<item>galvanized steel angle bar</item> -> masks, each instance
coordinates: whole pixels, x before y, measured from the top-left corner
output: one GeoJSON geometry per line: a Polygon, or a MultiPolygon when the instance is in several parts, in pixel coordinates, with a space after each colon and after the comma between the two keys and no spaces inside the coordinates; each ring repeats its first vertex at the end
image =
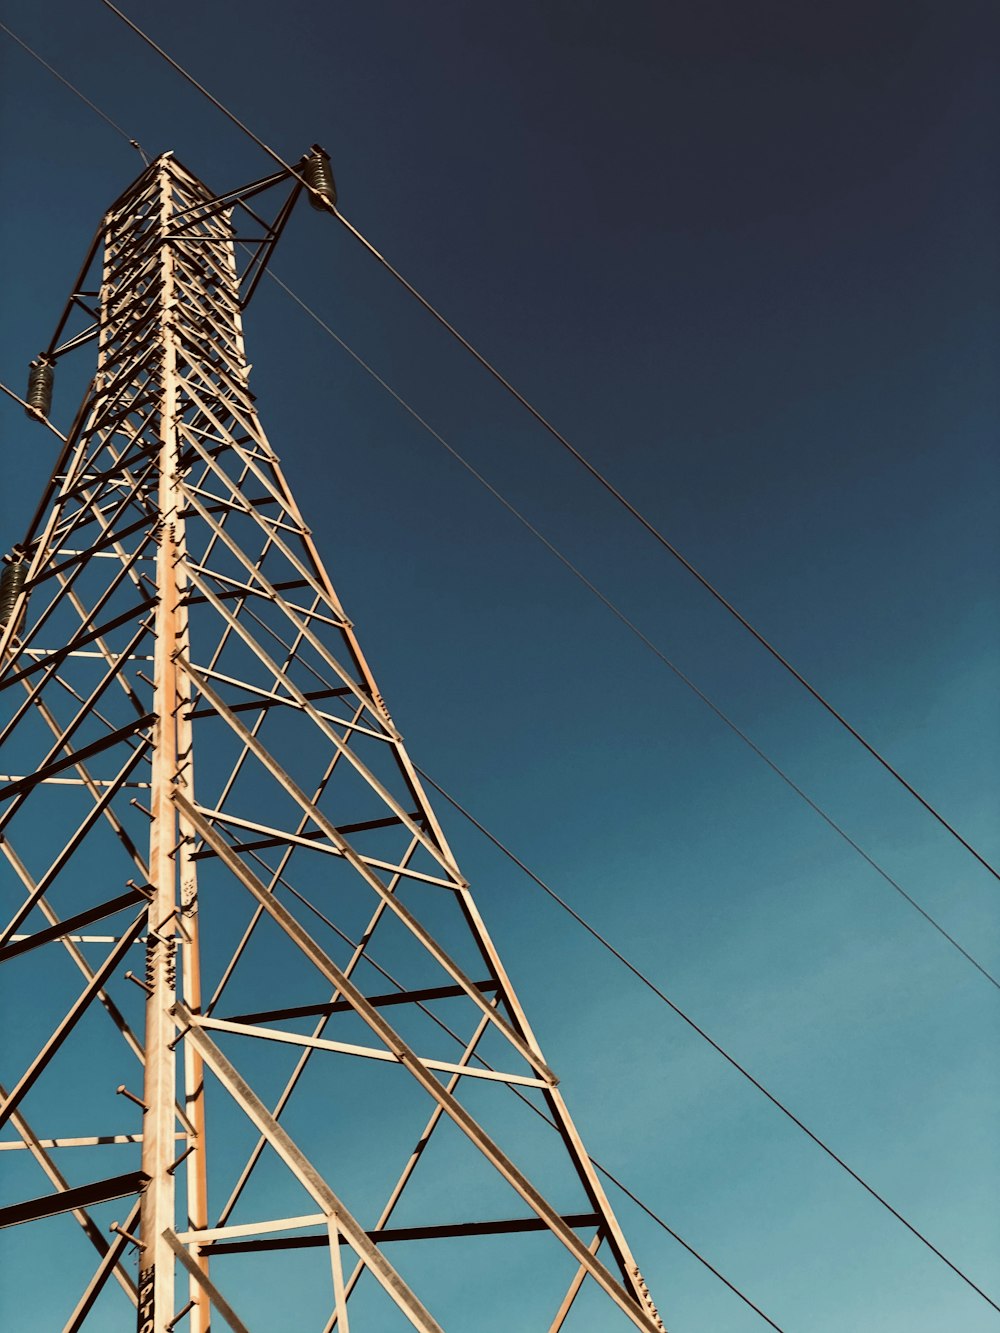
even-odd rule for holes
{"type": "Polygon", "coordinates": [[[285,204],[271,226],[267,240],[261,244],[256,253],[247,264],[238,280],[241,290],[246,283],[246,289],[241,296],[240,307],[242,311],[248,306],[266,269],[277,243],[285,228],[301,192],[301,185],[296,183],[285,204]]]}
{"type": "Polygon", "coordinates": [[[135,621],[157,602],[156,594],[151,594],[143,600],[107,622],[75,637],[72,643],[53,650],[49,655],[34,662],[0,681],[0,691],[28,677],[44,667],[51,673],[76,649],[101,638],[122,625],[135,621]]]}
{"type": "MultiPolygon", "coordinates": [[[[274,670],[275,676],[301,705],[320,729],[408,829],[422,844],[435,861],[453,878],[457,888],[466,888],[467,884],[457,867],[445,859],[439,848],[413,820],[399,803],[374,776],[363,762],[318,715],[307,698],[271,660],[267,659],[268,667],[274,670]]],[[[263,746],[240,722],[204,679],[199,679],[196,671],[185,663],[201,693],[226,720],[232,729],[286,788],[303,810],[310,814],[320,828],[324,828],[333,841],[342,845],[349,860],[357,856],[332,825],[263,746]]],[[[381,884],[372,875],[371,880],[381,889],[381,884]]],[[[364,872],[364,867],[358,862],[358,868],[364,872]]]]}
{"type": "MultiPolygon", "coordinates": [[[[190,806],[189,813],[205,840],[213,844],[239,879],[298,947],[340,991],[379,1039],[394,1054],[451,1119],[574,1256],[587,1267],[588,1273],[636,1326],[650,1333],[661,1333],[604,1266],[590,1252],[564,1220],[466,1110],[422,1064],[410,1048],[295,919],[263,887],[236,856],[232,855],[212,828],[190,806]]],[[[555,1081],[551,1071],[533,1055],[529,1055],[518,1037],[499,1019],[501,1029],[543,1077],[555,1081]]],[[[185,1038],[212,1050],[212,1060],[223,1057],[202,1031],[192,1027],[185,1038]]],[[[180,1024],[189,1022],[192,1016],[181,1004],[175,1008],[180,1024]]],[[[498,1015],[487,1006],[487,1014],[492,1022],[498,1022],[498,1015]]],[[[178,804],[189,805],[185,798],[177,794],[178,804]]],[[[206,1061],[219,1073],[206,1053],[206,1061]]]]}
{"type": "MultiPolygon", "coordinates": [[[[380,900],[358,942],[351,941],[340,931],[341,937],[352,946],[353,951],[344,968],[345,975],[350,977],[363,958],[370,960],[367,950],[376,929],[386,909],[385,903],[380,900]]],[[[219,1225],[224,1224],[238,1201],[246,1184],[256,1165],[267,1141],[261,1136],[249,1155],[230,1195],[219,1216],[219,1225]]],[[[312,1050],[304,1049],[271,1113],[276,1121],[281,1116],[311,1058],[312,1050]]],[[[237,958],[245,947],[264,912],[263,906],[258,903],[252,920],[245,933],[232,963],[220,982],[206,1012],[209,1016],[219,999],[237,958]]],[[[329,1023],[332,1014],[324,1013],[314,1027],[312,1037],[321,1038],[329,1023]]],[[[276,886],[280,882],[287,863],[287,855],[272,876],[268,891],[273,892],[276,886]]],[[[398,879],[393,879],[388,886],[388,891],[393,894],[398,886],[398,879]]],[[[335,1004],[340,996],[340,989],[334,988],[330,1004],[335,1004]]],[[[417,845],[414,839],[411,843],[405,859],[412,855],[417,845]]],[[[327,777],[337,762],[335,756],[327,777]]]]}
{"type": "MultiPolygon", "coordinates": [[[[331,982],[338,986],[383,1041],[387,1032],[398,1041],[393,1033],[340,969],[336,967],[295,918],[275,900],[216,830],[183,793],[177,792],[174,799],[189,817],[200,835],[239,880],[331,982]],[[375,1015],[375,1023],[369,1022],[369,1015],[375,1015]]],[[[555,1076],[537,1051],[530,1049],[473,982],[412,914],[367,867],[327,819],[302,796],[303,807],[330,838],[343,847],[345,857],[427,952],[489,1019],[540,1077],[555,1085],[555,1076]]],[[[411,1054],[400,1041],[397,1046],[387,1040],[388,1049],[411,1054]]]]}
{"type": "MultiPolygon", "coordinates": [[[[198,1046],[203,1059],[237,1104],[265,1137],[296,1178],[327,1216],[335,1216],[339,1227],[356,1253],[390,1297],[420,1333],[445,1333],[442,1329],[323,1178],[240,1076],[234,1067],[205,1033],[191,1026],[183,1039],[198,1046]]],[[[176,1008],[177,1025],[182,1026],[192,1017],[179,1003],[176,1008]]],[[[179,1256],[182,1247],[175,1238],[174,1247],[179,1256]]]]}
{"type": "MultiPolygon", "coordinates": [[[[233,507],[254,520],[266,537],[273,541],[285,558],[307,582],[317,596],[328,603],[335,613],[342,615],[339,603],[317,579],[314,572],[309,570],[274,530],[279,526],[288,526],[268,519],[260,513],[259,507],[248,502],[237,485],[197,441],[191,441],[211,470],[222,482],[233,497],[233,507]]],[[[223,537],[221,527],[215,523],[196,495],[183,481],[182,488],[203,519],[218,532],[220,537],[240,560],[253,569],[249,557],[227,536],[223,537]]],[[[262,470],[255,465],[244,450],[234,446],[234,452],[260,481],[262,470]]],[[[288,513],[284,500],[266,482],[262,482],[275,503],[288,513]]],[[[298,525],[291,527],[291,534],[300,538],[305,536],[306,530],[298,525]]]]}
{"type": "MultiPolygon", "coordinates": [[[[220,810],[198,806],[199,810],[206,818],[261,835],[269,845],[283,845],[296,846],[341,858],[344,854],[340,848],[322,843],[317,835],[310,837],[240,817],[220,810]]],[[[418,882],[445,889],[452,893],[460,891],[454,882],[413,870],[408,866],[358,853],[359,859],[373,870],[380,870],[418,882]]],[[[249,850],[252,845],[242,845],[237,845],[236,850],[249,850]]],[[[344,833],[338,825],[338,832],[344,833]]]]}
{"type": "MultiPolygon", "coordinates": [[[[145,1060],[142,1046],[119,1009],[106,990],[100,990],[97,997],[113,1023],[140,1064],[145,1060]]],[[[11,845],[7,838],[0,848],[20,879],[30,898],[35,894],[37,886],[11,845]]],[[[80,972],[88,982],[94,977],[94,970],[78,948],[74,940],[63,937],[61,943],[80,972]]],[[[59,923],[59,917],[43,896],[36,899],[37,908],[53,926],[59,923]]]]}
{"type": "Polygon", "coordinates": [[[122,936],[119,942],[110,952],[91,980],[71,1007],[18,1082],[0,1105],[0,1128],[5,1124],[22,1100],[44,1071],[89,1006],[145,927],[147,911],[143,910],[122,936]]]}
{"type": "Polygon", "coordinates": [[[206,200],[199,200],[173,213],[174,224],[188,214],[195,214],[185,226],[204,222],[232,206],[267,190],[284,180],[291,179],[288,170],[282,170],[248,184],[217,195],[211,196],[206,200]]]}
{"type": "Polygon", "coordinates": [[[223,424],[218,410],[214,410],[216,405],[222,408],[225,415],[232,418],[242,430],[252,433],[252,422],[256,411],[250,406],[242,408],[227,400],[217,399],[218,388],[200,367],[193,367],[198,379],[207,390],[204,394],[196,389],[190,377],[185,380],[185,390],[193,405],[199,409],[200,414],[222,433],[234,434],[233,429],[227,429],[223,424]]]}
{"type": "MultiPolygon", "coordinates": [[[[143,756],[144,748],[132,751],[113,783],[105,788],[82,822],[60,850],[38,882],[26,902],[17,909],[8,924],[0,933],[0,948],[7,944],[11,936],[16,932],[68,862],[90,830],[114,799],[124,782],[143,756]]],[[[0,839],[0,850],[10,859],[12,852],[8,838],[0,839]]],[[[68,762],[76,762],[76,758],[71,756],[68,762]]]]}
{"type": "MultiPolygon", "coordinates": [[[[91,543],[86,550],[66,551],[61,544],[53,550],[52,557],[62,551],[64,558],[60,563],[46,564],[31,583],[25,582],[25,590],[27,594],[41,586],[51,577],[57,577],[77,563],[101,554],[109,547],[113,547],[145,528],[147,539],[152,540],[153,531],[148,519],[144,517],[136,520],[119,531],[115,531],[105,528],[105,535],[91,543]]],[[[122,561],[128,557],[124,551],[114,551],[114,556],[122,561]]]]}
{"type": "MultiPolygon", "coordinates": [[[[24,1148],[28,1150],[38,1163],[45,1175],[58,1191],[67,1192],[71,1187],[46,1150],[46,1145],[34,1132],[22,1113],[16,1111],[11,1114],[11,1123],[21,1138],[24,1148]]],[[[103,1261],[112,1247],[94,1222],[86,1208],[78,1205],[70,1210],[86,1236],[103,1261]]],[[[114,1276],[134,1305],[136,1301],[136,1287],[131,1277],[124,1268],[112,1259],[109,1266],[114,1268],[114,1276]]],[[[7,1089],[0,1083],[0,1099],[8,1095],[7,1089]]]]}
{"type": "MultiPolygon", "coordinates": [[[[263,909],[259,903],[230,961],[226,967],[205,1012],[211,1014],[219,1000],[239,959],[250,940],[263,913],[263,909]]],[[[338,751],[331,758],[314,792],[313,801],[319,800],[337,768],[341,757],[338,751]]],[[[293,853],[293,847],[287,846],[276,869],[268,872],[272,877],[267,889],[272,892],[280,881],[293,853]]],[[[221,795],[220,804],[225,803],[239,769],[249,752],[245,747],[221,795]]],[[[297,828],[299,834],[304,832],[310,822],[308,814],[302,813],[297,828]]],[[[373,929],[383,909],[381,902],[376,908],[369,930],[373,929]]],[[[263,712],[254,723],[254,735],[263,721],[263,712]]],[[[389,892],[395,892],[396,882],[390,881],[389,892]]],[[[358,948],[363,952],[365,936],[358,948]]],[[[416,844],[413,839],[410,854],[416,844]]],[[[349,972],[353,967],[353,960],[349,966],[349,972]]]]}
{"type": "MultiPolygon", "coordinates": [[[[206,580],[191,569],[191,580],[199,590],[258,658],[264,666],[312,716],[311,705],[302,692],[289,679],[286,672],[276,664],[237,616],[231,613],[209,587],[206,580]]],[[[375,721],[397,741],[401,738],[365,690],[333,656],[309,629],[293,615],[288,615],[289,622],[296,631],[299,641],[303,640],[316,650],[324,662],[364,705],[375,721]]],[[[273,595],[275,601],[284,609],[283,601],[273,589],[272,585],[261,576],[262,586],[273,595]]],[[[277,639],[277,633],[269,626],[263,626],[277,639]]],[[[330,682],[317,677],[324,686],[330,682]]],[[[287,648],[286,644],[278,638],[282,646],[287,648]]],[[[321,729],[326,730],[320,719],[321,729]]]]}
{"type": "Polygon", "coordinates": [[[103,224],[95,233],[72,288],[73,293],[65,305],[63,313],[58,322],[49,345],[46,351],[46,356],[52,356],[58,340],[61,336],[79,296],[83,294],[81,290],[93,263],[104,234],[104,228],[103,224]]]}
{"type": "MultiPolygon", "coordinates": [[[[386,1226],[427,1147],[433,1133],[444,1113],[443,1104],[436,1103],[424,1128],[419,1136],[412,1152],[376,1221],[375,1229],[379,1230],[386,1226]]],[[[476,1047],[489,1026],[488,1017],[482,1015],[470,1039],[466,1044],[458,1064],[465,1067],[471,1059],[476,1047]]],[[[363,1266],[358,1264],[348,1280],[345,1295],[349,1297],[363,1273],[363,1266]]],[[[332,1333],[338,1322],[338,1313],[335,1309],[323,1332],[332,1333]]],[[[460,1081],[460,1076],[456,1074],[446,1084],[448,1093],[454,1093],[460,1081]]]]}
{"type": "MultiPolygon", "coordinates": [[[[61,1333],[78,1333],[106,1282],[108,1276],[113,1271],[116,1277],[122,1272],[120,1260],[128,1243],[127,1234],[133,1230],[139,1214],[139,1203],[129,1215],[121,1232],[117,1233],[66,1324],[61,1333]]],[[[130,1292],[135,1305],[137,1298],[130,1292]]]]}
{"type": "MultiPolygon", "coordinates": [[[[72,570],[41,614],[33,619],[26,636],[22,638],[19,647],[24,648],[30,646],[48,619],[60,605],[66,589],[74,583],[85,566],[82,562],[72,570]]],[[[85,614],[84,627],[93,620],[142,556],[146,548],[144,543],[124,559],[121,569],[116,571],[114,577],[105,587],[98,601],[85,614]]],[[[40,546],[32,560],[28,578],[33,578],[45,558],[45,548],[40,546]]],[[[6,688],[18,677],[5,671],[0,678],[0,691],[6,688]]],[[[139,614],[156,599],[151,597],[134,614],[139,614]]],[[[81,644],[71,642],[65,649],[69,651],[81,644]]],[[[127,496],[119,508],[123,510],[129,500],[127,496]]],[[[58,649],[53,658],[58,656],[58,649]]]]}
{"type": "MultiPolygon", "coordinates": [[[[302,531],[306,531],[305,525],[301,523],[299,514],[288,502],[288,498],[276,476],[268,477],[265,468],[258,466],[257,462],[242,446],[237,444],[234,439],[232,443],[233,453],[241,459],[250,470],[264,489],[272,496],[277,503],[297,520],[302,531]]],[[[243,498],[235,489],[231,479],[208,454],[201,450],[206,461],[219,476],[226,486],[232,489],[238,500],[243,498]]],[[[206,411],[206,416],[217,430],[226,433],[224,429],[211,413],[206,411]]],[[[253,437],[254,432],[245,423],[241,423],[246,431],[253,437]]],[[[199,442],[193,437],[189,437],[192,444],[199,449],[199,442]]],[[[276,473],[276,467],[267,469],[276,473]]],[[[255,418],[255,412],[251,415],[255,418]]]]}
{"type": "MultiPolygon", "coordinates": [[[[130,663],[132,652],[136,650],[150,629],[146,623],[140,623],[127,648],[109,661],[103,656],[100,660],[108,662],[107,669],[86,699],[82,701],[75,717],[63,727],[54,744],[37,765],[36,776],[43,773],[54,764],[56,756],[61,749],[68,748],[68,743],[78,728],[93,717],[96,703],[107,688],[130,663]]],[[[15,718],[3,731],[0,744],[9,736],[25,711],[25,704],[16,711],[15,718]]],[[[38,663],[53,662],[60,652],[66,657],[66,649],[55,651],[48,659],[40,659],[38,663]]],[[[0,800],[14,793],[9,785],[0,789],[0,800]]],[[[6,811],[0,817],[0,829],[4,826],[11,816],[12,811],[6,811]]],[[[145,714],[136,719],[136,730],[149,721],[145,714]]],[[[34,688],[24,703],[29,705],[33,703],[38,691],[34,688]]],[[[55,676],[55,668],[45,676],[46,684],[55,676]]],[[[119,728],[116,736],[121,737],[122,732],[119,728]]],[[[25,668],[23,674],[27,676],[29,668],[25,668]]]]}
{"type": "MultiPolygon", "coordinates": [[[[33,587],[39,580],[40,571],[52,554],[59,551],[67,540],[89,520],[95,522],[106,532],[114,520],[108,520],[103,510],[90,495],[84,492],[82,505],[74,511],[65,512],[61,502],[53,512],[53,519],[44,536],[35,547],[25,587],[33,587]]],[[[132,497],[144,480],[140,478],[129,495],[114,498],[114,517],[118,518],[124,513],[132,497]]],[[[39,623],[37,618],[33,624],[36,629],[39,623]]],[[[146,517],[145,521],[150,523],[150,518],[146,517]]],[[[78,575],[74,574],[71,582],[78,575]]]]}
{"type": "Polygon", "coordinates": [[[86,926],[116,914],[146,899],[146,895],[135,887],[112,899],[96,904],[44,929],[0,946],[0,964],[49,943],[62,940],[63,936],[82,930],[86,926]]]}
{"type": "Polygon", "coordinates": [[[212,1281],[190,1255],[172,1230],[168,1228],[163,1234],[164,1239],[193,1279],[207,1294],[212,1304],[234,1333],[251,1333],[243,1323],[212,1281]]]}
{"type": "MultiPolygon", "coordinates": [[[[127,854],[139,870],[144,879],[149,875],[145,860],[138,851],[115,812],[113,803],[104,810],[105,818],[121,842],[127,854]]],[[[96,802],[100,799],[102,784],[92,778],[79,755],[75,755],[73,765],[92,799],[96,802]]],[[[60,726],[40,697],[35,705],[39,714],[54,736],[59,736],[60,726]]],[[[106,782],[103,786],[114,785],[106,782]]]]}
{"type": "MultiPolygon", "coordinates": [[[[192,1014],[190,1020],[195,1027],[255,1038],[314,1050],[347,1055],[388,1063],[403,1063],[399,1056],[389,1050],[304,1035],[247,1023],[204,1017],[192,1014]]],[[[512,1074],[496,1070],[462,1066],[454,1062],[414,1055],[424,1068],[471,1078],[542,1089],[548,1086],[545,1080],[526,1075],[512,1074]]]]}

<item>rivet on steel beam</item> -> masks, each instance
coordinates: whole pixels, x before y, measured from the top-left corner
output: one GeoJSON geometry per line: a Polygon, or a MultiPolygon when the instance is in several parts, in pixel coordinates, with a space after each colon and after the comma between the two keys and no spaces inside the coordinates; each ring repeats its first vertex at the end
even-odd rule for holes
{"type": "Polygon", "coordinates": [[[116,1220],[109,1228],[109,1232],[116,1233],[132,1244],[141,1251],[147,1247],[136,1237],[124,1230],[116,1220]]]}
{"type": "Polygon", "coordinates": [[[145,991],[147,995],[151,995],[154,989],[144,981],[138,977],[130,970],[125,972],[124,977],[132,982],[145,991]]]}
{"type": "Polygon", "coordinates": [[[116,1093],[125,1097],[141,1108],[144,1114],[147,1112],[148,1108],[141,1098],[131,1092],[123,1085],[119,1085],[116,1089],[116,1093]]]}
{"type": "Polygon", "coordinates": [[[172,1176],[176,1170],[183,1162],[195,1149],[196,1145],[191,1143],[177,1158],[167,1170],[167,1174],[172,1176]]]}

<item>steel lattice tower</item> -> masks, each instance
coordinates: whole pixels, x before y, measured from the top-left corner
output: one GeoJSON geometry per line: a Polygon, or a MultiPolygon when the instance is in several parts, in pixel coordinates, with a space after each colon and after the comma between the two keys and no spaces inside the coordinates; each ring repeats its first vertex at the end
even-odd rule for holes
{"type": "MultiPolygon", "coordinates": [[[[325,1330],[383,1333],[399,1328],[475,1333],[484,1301],[503,1311],[512,1330],[663,1329],[637,1266],[261,426],[250,390],[240,314],[302,187],[297,181],[274,223],[264,223],[245,201],[290,178],[285,172],[217,198],[169,153],[151,165],[108,211],[66,311],[86,310],[93,322],[35,366],[35,403],[57,355],[97,338],[98,367],[26,538],[9,558],[1,592],[0,845],[4,1034],[0,1153],[10,1183],[0,1224],[18,1224],[17,1262],[65,1291],[64,1328],[171,1330],[305,1328],[300,1302],[325,1300],[325,1330]],[[259,226],[252,262],[238,272],[233,211],[259,226]]],[[[311,162],[312,201],[323,207],[325,160],[315,149],[311,162]]]]}

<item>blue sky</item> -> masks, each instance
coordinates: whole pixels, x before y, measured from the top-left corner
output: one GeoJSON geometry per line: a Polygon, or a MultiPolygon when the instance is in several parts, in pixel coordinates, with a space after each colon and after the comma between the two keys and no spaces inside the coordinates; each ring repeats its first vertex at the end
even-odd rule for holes
{"type": "MultiPolygon", "coordinates": [[[[997,18],[988,4],[694,5],[568,3],[312,5],[182,1],[129,11],[277,150],[291,159],[317,140],[331,152],[344,213],[502,369],[995,864],[997,859],[997,334],[997,18]]],[[[264,284],[246,319],[257,404],[413,756],[613,940],[975,1280],[997,1293],[998,994],[281,294],[264,284]]],[[[788,1330],[989,1331],[1000,1318],[442,804],[439,810],[590,1149],[788,1330]]],[[[996,883],[879,769],[329,220],[302,208],[280,245],[274,270],[550,537],[987,968],[1000,970],[996,883]]],[[[46,341],[103,210],[141,167],[135,152],[1,33],[2,324],[0,376],[20,392],[26,363],[46,341]]],[[[268,160],[96,3],[7,1],[3,19],[153,154],[168,149],[218,189],[268,173],[268,160]]],[[[625,1200],[619,1213],[671,1333],[742,1333],[764,1325],[625,1200]]],[[[51,463],[50,441],[11,404],[0,411],[6,473],[0,493],[0,541],[21,536],[51,463]]],[[[82,368],[60,374],[53,419],[70,421],[82,368]]]]}

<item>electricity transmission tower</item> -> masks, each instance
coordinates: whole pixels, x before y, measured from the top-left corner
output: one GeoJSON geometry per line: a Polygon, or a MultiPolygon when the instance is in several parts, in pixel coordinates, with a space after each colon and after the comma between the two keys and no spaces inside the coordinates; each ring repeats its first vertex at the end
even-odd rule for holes
{"type": "MultiPolygon", "coordinates": [[[[52,1329],[238,1330],[526,1330],[664,1329],[634,1259],[258,419],[249,383],[240,316],[304,185],[286,171],[217,197],[169,153],[155,160],[107,211],[49,349],[32,367],[28,402],[47,417],[55,360],[96,339],[97,369],[24,540],[8,555],[0,591],[0,898],[3,1026],[0,1132],[4,1282],[19,1287],[19,1328],[42,1328],[32,1311],[58,1309],[52,1329]],[[282,184],[288,193],[271,223],[247,202],[282,184]]],[[[327,157],[316,148],[298,164],[312,203],[326,209],[334,196],[327,157]]]]}

